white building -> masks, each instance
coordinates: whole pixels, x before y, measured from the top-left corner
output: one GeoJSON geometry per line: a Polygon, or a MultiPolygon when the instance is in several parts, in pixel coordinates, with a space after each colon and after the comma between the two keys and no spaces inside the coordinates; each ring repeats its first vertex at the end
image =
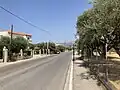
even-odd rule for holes
{"type": "MultiPolygon", "coordinates": [[[[19,36],[24,38],[30,43],[32,43],[32,38],[31,40],[32,36],[33,35],[24,33],[18,32],[13,32],[12,35],[13,33],[13,38],[15,38],[19,36]]],[[[11,37],[11,30],[6,30],[8,31],[0,31],[0,37],[3,36],[11,37]]]]}

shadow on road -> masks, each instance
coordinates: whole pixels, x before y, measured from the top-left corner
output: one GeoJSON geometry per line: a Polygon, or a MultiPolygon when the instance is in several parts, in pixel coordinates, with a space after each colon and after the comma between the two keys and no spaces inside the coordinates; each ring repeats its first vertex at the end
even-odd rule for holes
{"type": "Polygon", "coordinates": [[[86,79],[87,80],[91,79],[96,80],[95,76],[90,74],[90,72],[86,72],[79,74],[78,77],[79,75],[81,80],[86,79]]]}

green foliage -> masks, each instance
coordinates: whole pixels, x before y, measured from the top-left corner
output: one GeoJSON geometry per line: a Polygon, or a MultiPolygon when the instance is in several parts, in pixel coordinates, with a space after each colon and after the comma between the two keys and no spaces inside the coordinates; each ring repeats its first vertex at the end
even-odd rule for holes
{"type": "Polygon", "coordinates": [[[65,50],[71,51],[72,49],[72,47],[71,46],[67,46],[66,48],[65,46],[65,50]]]}
{"type": "Polygon", "coordinates": [[[77,32],[80,38],[78,45],[78,48],[82,50],[86,49],[85,48],[89,51],[88,52],[92,51],[97,48],[100,54],[105,54],[105,44],[107,41],[108,45],[108,50],[112,49],[110,48],[115,48],[113,49],[118,50],[119,45],[120,41],[120,1],[118,0],[94,0],[93,4],[93,8],[89,9],[89,10],[84,12],[83,14],[78,17],[77,24],[77,32]],[[103,39],[100,37],[104,37],[103,39]]]}
{"type": "Polygon", "coordinates": [[[46,43],[48,42],[41,42],[43,43],[39,43],[34,46],[41,48],[39,49],[47,49],[47,45],[48,43],[48,48],[51,49],[55,49],[55,43],[51,42],[46,43]]]}
{"type": "Polygon", "coordinates": [[[30,49],[34,49],[35,47],[35,45],[31,43],[28,44],[29,48],[30,49]]]}
{"type": "MultiPolygon", "coordinates": [[[[21,49],[25,50],[27,48],[28,44],[28,42],[22,37],[15,37],[17,38],[13,38],[12,43],[11,49],[12,53],[19,53],[20,52],[20,48],[21,49]]],[[[2,57],[3,47],[6,46],[6,48],[10,49],[10,38],[8,37],[2,36],[0,40],[0,57],[2,57]]]]}
{"type": "Polygon", "coordinates": [[[12,43],[12,52],[15,53],[19,53],[21,48],[22,50],[23,48],[23,52],[28,46],[28,44],[27,40],[22,37],[15,37],[17,38],[13,38],[12,43]]]}
{"type": "MultiPolygon", "coordinates": [[[[55,43],[51,42],[48,42],[48,47],[50,50],[50,52],[55,54],[60,51],[60,52],[64,52],[65,51],[65,47],[61,45],[56,46],[55,43]]],[[[47,49],[47,42],[41,42],[43,43],[39,43],[34,46],[38,47],[40,49],[47,49]]]]}
{"type": "MultiPolygon", "coordinates": [[[[20,52],[20,48],[21,49],[25,50],[27,48],[28,42],[22,37],[15,37],[17,38],[13,38],[12,43],[12,52],[16,53],[20,52]]],[[[10,38],[8,37],[2,36],[0,40],[0,50],[2,51],[4,46],[6,46],[9,50],[10,46],[10,38]]]]}
{"type": "Polygon", "coordinates": [[[56,51],[56,47],[55,43],[51,42],[49,42],[49,47],[50,51],[56,51]]]}
{"type": "Polygon", "coordinates": [[[58,45],[57,48],[58,51],[63,52],[65,51],[65,47],[62,45],[58,45]]]}
{"type": "Polygon", "coordinates": [[[50,52],[55,53],[57,52],[56,48],[55,43],[51,42],[46,43],[48,42],[41,42],[43,43],[39,43],[34,46],[38,47],[40,49],[47,49],[47,43],[48,45],[49,50],[50,48],[50,52]]]}
{"type": "Polygon", "coordinates": [[[34,46],[36,46],[40,48],[40,49],[44,49],[48,47],[47,46],[46,43],[42,42],[43,43],[39,43],[34,46]]]}
{"type": "Polygon", "coordinates": [[[2,36],[0,39],[0,58],[2,58],[3,47],[6,46],[8,48],[9,48],[10,40],[10,39],[11,38],[2,36]]]}
{"type": "Polygon", "coordinates": [[[9,48],[10,40],[10,39],[11,38],[2,36],[0,40],[0,50],[2,50],[5,45],[7,48],[9,48]]]}

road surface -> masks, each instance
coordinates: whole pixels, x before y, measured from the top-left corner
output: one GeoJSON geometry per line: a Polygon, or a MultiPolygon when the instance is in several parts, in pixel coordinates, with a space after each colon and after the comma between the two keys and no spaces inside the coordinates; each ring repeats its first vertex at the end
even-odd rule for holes
{"type": "Polygon", "coordinates": [[[66,52],[68,53],[62,53],[59,55],[52,57],[47,57],[42,59],[38,59],[27,62],[20,63],[3,67],[0,68],[0,90],[63,90],[65,82],[66,75],[67,71],[71,58],[72,54],[71,52],[66,52]]]}

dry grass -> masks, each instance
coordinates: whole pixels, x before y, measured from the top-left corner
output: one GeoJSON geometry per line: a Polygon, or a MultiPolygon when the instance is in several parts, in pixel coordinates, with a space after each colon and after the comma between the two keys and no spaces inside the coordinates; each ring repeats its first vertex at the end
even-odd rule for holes
{"type": "MultiPolygon", "coordinates": [[[[115,52],[110,52],[112,53],[107,53],[107,56],[113,58],[110,60],[119,61],[120,61],[120,56],[115,52]]],[[[119,90],[120,90],[120,80],[115,80],[117,81],[109,81],[119,90]]]]}
{"type": "Polygon", "coordinates": [[[120,59],[119,55],[115,52],[113,52],[109,53],[111,52],[107,53],[107,56],[113,58],[110,60],[119,61],[120,61],[120,59]]]}
{"type": "Polygon", "coordinates": [[[120,80],[114,82],[112,81],[109,82],[114,85],[117,89],[118,90],[120,90],[120,80]]]}

